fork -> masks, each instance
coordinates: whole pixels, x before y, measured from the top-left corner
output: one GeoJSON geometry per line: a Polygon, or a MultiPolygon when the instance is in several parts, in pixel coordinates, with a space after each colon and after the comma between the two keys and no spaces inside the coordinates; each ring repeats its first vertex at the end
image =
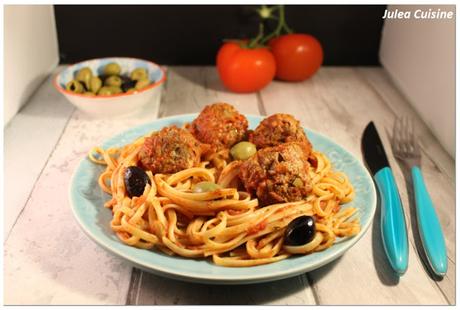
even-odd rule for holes
{"type": "Polygon", "coordinates": [[[416,209],[417,224],[424,250],[432,270],[436,275],[441,276],[445,275],[447,270],[447,259],[445,241],[440,223],[435,211],[434,206],[426,187],[421,170],[421,154],[420,147],[415,138],[414,127],[414,123],[406,117],[396,119],[393,129],[392,146],[395,157],[403,162],[411,173],[413,181],[416,209]]]}

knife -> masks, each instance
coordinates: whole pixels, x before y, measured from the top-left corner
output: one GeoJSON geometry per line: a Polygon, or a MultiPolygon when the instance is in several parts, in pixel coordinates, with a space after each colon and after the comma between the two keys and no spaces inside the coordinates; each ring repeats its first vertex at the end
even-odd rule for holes
{"type": "Polygon", "coordinates": [[[370,122],[364,130],[362,138],[362,150],[366,164],[372,174],[380,195],[381,215],[381,233],[385,252],[392,268],[398,275],[402,275],[406,272],[408,265],[408,240],[405,219],[401,201],[395,180],[386,155],[380,138],[373,122],[370,122]]]}

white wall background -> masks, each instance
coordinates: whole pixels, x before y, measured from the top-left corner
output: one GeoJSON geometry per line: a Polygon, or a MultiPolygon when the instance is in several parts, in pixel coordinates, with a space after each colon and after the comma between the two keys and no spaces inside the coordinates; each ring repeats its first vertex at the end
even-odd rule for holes
{"type": "Polygon", "coordinates": [[[58,51],[57,35],[56,31],[53,6],[49,5],[6,5],[4,8],[4,78],[4,125],[6,125],[39,85],[57,65],[59,60],[58,51]]]}
{"type": "MultiPolygon", "coordinates": [[[[455,19],[435,19],[423,20],[411,18],[412,19],[386,19],[384,25],[380,50],[380,61],[392,78],[451,156],[455,158],[455,37],[455,19]]],[[[425,10],[429,8],[455,11],[455,6],[405,6],[389,5],[388,10],[412,11],[412,15],[415,10],[420,8],[425,10]]]]}

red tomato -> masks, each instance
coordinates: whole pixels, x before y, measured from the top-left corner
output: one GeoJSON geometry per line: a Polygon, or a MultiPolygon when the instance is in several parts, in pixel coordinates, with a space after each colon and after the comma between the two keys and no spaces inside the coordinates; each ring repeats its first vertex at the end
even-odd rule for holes
{"type": "Polygon", "coordinates": [[[276,72],[276,77],[281,80],[290,81],[302,81],[312,76],[320,67],[323,61],[323,51],[320,42],[313,36],[306,34],[287,34],[278,37],[270,41],[269,44],[275,57],[277,69],[276,72]]]}
{"type": "Polygon", "coordinates": [[[217,67],[219,75],[225,87],[234,92],[244,93],[257,91],[263,88],[273,80],[276,70],[276,64],[275,59],[271,52],[266,48],[245,48],[234,42],[227,42],[219,50],[217,56],[217,67]]]}

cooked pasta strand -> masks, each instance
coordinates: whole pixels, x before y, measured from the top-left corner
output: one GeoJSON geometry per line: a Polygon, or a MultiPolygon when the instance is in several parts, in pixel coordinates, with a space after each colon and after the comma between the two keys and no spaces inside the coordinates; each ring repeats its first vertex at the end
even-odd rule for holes
{"type": "Polygon", "coordinates": [[[88,157],[94,163],[107,166],[97,179],[101,190],[112,196],[103,206],[112,209],[113,215],[110,225],[119,239],[125,244],[145,249],[155,248],[169,255],[177,255],[196,258],[212,256],[212,261],[217,265],[233,267],[245,267],[271,263],[285,259],[294,254],[306,254],[326,249],[333,245],[337,238],[349,237],[357,234],[360,230],[356,209],[351,207],[343,208],[340,206],[353,200],[355,193],[353,187],[344,173],[334,171],[330,162],[325,154],[315,151],[311,155],[316,162],[316,167],[310,167],[309,173],[312,181],[312,192],[302,201],[274,204],[261,208],[257,200],[248,193],[236,189],[241,161],[231,161],[227,150],[209,155],[196,167],[184,170],[168,175],[147,173],[150,183],[146,185],[142,195],[138,197],[128,197],[125,186],[123,176],[127,167],[138,164],[138,154],[145,138],[141,137],[132,143],[120,148],[110,148],[106,150],[96,146],[89,152],[88,157]],[[316,222],[316,232],[312,240],[305,245],[295,246],[284,244],[284,236],[287,225],[294,219],[303,215],[315,216],[316,222]],[[210,192],[196,193],[192,191],[194,184],[204,181],[217,182],[222,188],[210,192]]]}

